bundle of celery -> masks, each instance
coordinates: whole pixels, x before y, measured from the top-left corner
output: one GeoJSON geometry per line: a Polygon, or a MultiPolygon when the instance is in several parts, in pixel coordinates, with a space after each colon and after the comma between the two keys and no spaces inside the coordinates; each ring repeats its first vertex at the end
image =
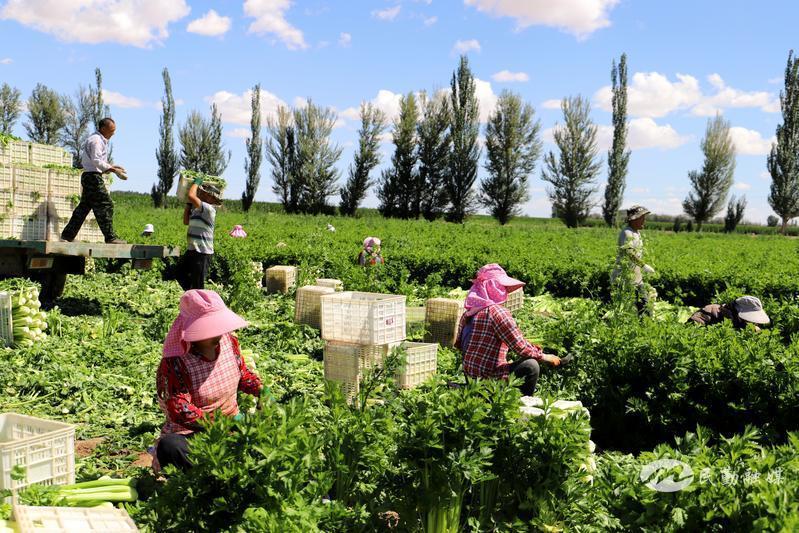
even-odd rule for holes
{"type": "Polygon", "coordinates": [[[96,480],[78,483],[70,485],[55,486],[31,485],[19,492],[19,502],[25,505],[44,506],[93,507],[104,506],[121,502],[135,502],[138,498],[138,494],[135,488],[135,480],[130,478],[120,479],[115,479],[105,476],[96,480]]]}
{"type": "Polygon", "coordinates": [[[40,307],[38,286],[26,280],[13,279],[0,284],[0,291],[7,291],[11,296],[13,337],[14,345],[28,347],[46,337],[47,321],[47,314],[40,307]]]}

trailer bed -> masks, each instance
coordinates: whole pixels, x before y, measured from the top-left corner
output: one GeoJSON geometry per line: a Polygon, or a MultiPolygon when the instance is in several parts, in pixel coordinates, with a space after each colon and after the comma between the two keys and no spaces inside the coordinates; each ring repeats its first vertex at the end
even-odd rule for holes
{"type": "Polygon", "coordinates": [[[43,255],[77,256],[97,258],[120,259],[148,259],[172,257],[180,256],[180,247],[137,244],[116,244],[94,243],[50,241],[8,240],[0,240],[0,248],[16,248],[30,250],[43,255]]]}

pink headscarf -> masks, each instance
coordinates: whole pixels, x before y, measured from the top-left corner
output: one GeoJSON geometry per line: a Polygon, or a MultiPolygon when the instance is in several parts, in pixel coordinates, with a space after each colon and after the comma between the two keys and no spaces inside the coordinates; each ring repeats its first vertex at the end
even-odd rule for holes
{"type": "Polygon", "coordinates": [[[180,311],[178,316],[172,324],[164,342],[163,357],[180,357],[188,353],[191,342],[217,337],[247,326],[247,322],[236,314],[227,308],[221,298],[216,292],[208,290],[190,290],[185,292],[180,301],[180,311]]]}
{"type": "Polygon", "coordinates": [[[374,246],[381,246],[381,240],[376,237],[367,237],[363,243],[363,248],[368,252],[372,252],[374,246]]]}
{"type": "Polygon", "coordinates": [[[502,267],[497,264],[487,264],[479,270],[471,288],[468,293],[465,302],[466,316],[473,316],[487,307],[504,303],[507,299],[508,293],[523,287],[524,283],[508,276],[502,267]]]}

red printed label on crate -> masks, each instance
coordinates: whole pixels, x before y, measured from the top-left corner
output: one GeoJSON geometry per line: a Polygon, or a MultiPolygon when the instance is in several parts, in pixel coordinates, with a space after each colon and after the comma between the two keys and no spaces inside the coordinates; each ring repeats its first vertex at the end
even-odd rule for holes
{"type": "Polygon", "coordinates": [[[385,323],[388,327],[389,326],[393,325],[394,321],[394,318],[392,317],[387,319],[386,319],[385,323]]]}

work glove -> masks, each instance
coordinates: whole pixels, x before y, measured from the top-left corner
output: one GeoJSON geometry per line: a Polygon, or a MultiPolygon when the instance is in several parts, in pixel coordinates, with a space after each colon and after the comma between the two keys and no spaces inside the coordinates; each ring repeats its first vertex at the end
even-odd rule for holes
{"type": "Polygon", "coordinates": [[[193,183],[194,185],[195,183],[198,187],[202,185],[203,183],[203,178],[198,176],[194,178],[193,183]]]}
{"type": "Polygon", "coordinates": [[[655,273],[655,271],[650,265],[646,264],[643,267],[643,271],[646,273],[651,275],[655,273]]]}
{"type": "Polygon", "coordinates": [[[237,414],[233,416],[233,418],[234,421],[239,421],[243,419],[244,417],[244,415],[240,413],[237,414]]]}

